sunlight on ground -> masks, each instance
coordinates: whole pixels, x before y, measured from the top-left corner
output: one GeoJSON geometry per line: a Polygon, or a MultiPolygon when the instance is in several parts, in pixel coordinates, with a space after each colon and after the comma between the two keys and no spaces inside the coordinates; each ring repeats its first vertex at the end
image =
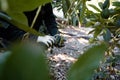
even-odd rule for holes
{"type": "Polygon", "coordinates": [[[83,54],[84,47],[89,45],[89,40],[84,38],[83,36],[88,36],[88,32],[92,29],[81,28],[83,27],[79,28],[73,27],[67,27],[69,28],[61,29],[60,28],[61,35],[65,37],[66,38],[65,47],[61,48],[57,48],[53,49],[54,51],[53,50],[54,55],[52,54],[54,56],[50,57],[50,60],[57,61],[61,61],[62,60],[66,62],[75,62],[76,60],[79,56],[79,55],[83,54]]]}
{"type": "Polygon", "coordinates": [[[77,40],[80,42],[78,43],[87,44],[90,42],[88,40],[81,38],[77,40]]]}
{"type": "Polygon", "coordinates": [[[55,55],[51,58],[50,59],[50,60],[59,61],[61,61],[72,62],[76,62],[74,61],[78,60],[65,54],[57,54],[59,55],[55,55]]]}

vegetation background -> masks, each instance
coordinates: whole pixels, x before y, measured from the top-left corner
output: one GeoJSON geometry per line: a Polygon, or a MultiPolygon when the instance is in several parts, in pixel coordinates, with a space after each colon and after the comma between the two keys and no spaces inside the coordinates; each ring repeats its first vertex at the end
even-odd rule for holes
{"type": "MultiPolygon", "coordinates": [[[[65,17],[68,21],[68,25],[72,25],[76,26],[81,25],[87,27],[92,27],[93,29],[89,34],[93,33],[93,37],[89,39],[90,43],[91,43],[90,48],[86,49],[83,54],[83,55],[79,56],[77,61],[71,66],[68,72],[68,80],[91,80],[89,79],[98,80],[111,80],[111,75],[115,74],[114,79],[112,78],[114,80],[119,80],[120,78],[120,70],[116,68],[116,64],[119,67],[118,62],[120,58],[120,55],[115,53],[115,48],[120,48],[120,1],[118,0],[101,0],[101,2],[98,1],[98,6],[97,6],[93,4],[89,4],[87,0],[55,0],[57,1],[53,2],[53,6],[59,8],[57,9],[62,9],[65,17]],[[102,36],[103,40],[99,39],[99,36],[102,36]],[[95,10],[91,10],[92,7],[95,10]],[[104,66],[102,65],[105,64],[104,66]],[[83,75],[81,76],[78,75],[83,75]]],[[[36,45],[32,43],[27,43],[25,44],[19,44],[14,47],[9,51],[5,51],[4,53],[0,53],[0,80],[50,80],[48,64],[47,66],[46,62],[45,49],[42,45],[40,46],[36,45]]],[[[42,34],[36,31],[31,28],[29,28],[33,26],[28,27],[27,20],[23,12],[35,9],[36,7],[40,7],[40,5],[43,5],[48,2],[51,2],[51,0],[28,0],[0,0],[0,11],[4,11],[9,15],[4,15],[0,13],[0,17],[15,25],[19,28],[24,30],[27,32],[37,35],[42,35],[42,34]]],[[[0,23],[1,26],[5,23],[0,23]]],[[[61,22],[60,25],[61,27],[61,22]]]]}

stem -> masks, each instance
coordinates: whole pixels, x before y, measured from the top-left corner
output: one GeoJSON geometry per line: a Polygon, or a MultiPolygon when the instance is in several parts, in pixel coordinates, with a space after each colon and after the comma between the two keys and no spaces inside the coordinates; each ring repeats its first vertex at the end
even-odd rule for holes
{"type": "Polygon", "coordinates": [[[30,27],[30,28],[34,28],[33,27],[39,14],[41,9],[41,6],[39,6],[35,16],[30,27]]]}
{"type": "MultiPolygon", "coordinates": [[[[34,18],[30,27],[32,29],[36,21],[41,9],[41,6],[39,6],[36,12],[36,14],[34,18]]],[[[22,40],[30,38],[29,37],[29,32],[25,33],[22,40]]]]}

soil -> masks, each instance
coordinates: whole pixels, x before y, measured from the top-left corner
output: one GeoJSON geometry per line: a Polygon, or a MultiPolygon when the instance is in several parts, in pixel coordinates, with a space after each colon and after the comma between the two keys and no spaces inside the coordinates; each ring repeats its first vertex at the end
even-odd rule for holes
{"type": "Polygon", "coordinates": [[[58,30],[62,33],[60,34],[65,38],[66,42],[65,41],[65,46],[61,48],[58,48],[54,47],[52,51],[52,53],[49,53],[47,54],[50,66],[50,72],[53,77],[52,76],[53,80],[67,80],[67,72],[72,64],[76,61],[78,57],[82,54],[85,48],[89,46],[89,38],[93,36],[92,35],[88,35],[89,31],[93,30],[91,28],[87,28],[81,27],[82,28],[77,28],[70,26],[72,27],[68,27],[63,29],[58,30]]]}
{"type": "MultiPolygon", "coordinates": [[[[88,34],[92,29],[93,28],[88,28],[82,27],[78,28],[74,27],[70,26],[72,27],[67,27],[63,29],[60,29],[61,35],[66,39],[65,46],[61,48],[56,48],[55,46],[52,50],[52,52],[47,54],[48,59],[49,63],[50,71],[52,77],[51,77],[52,79],[50,80],[67,80],[67,72],[70,68],[73,63],[75,63],[75,62],[80,55],[83,54],[84,50],[90,46],[89,39],[94,36],[92,34],[88,34]]],[[[101,74],[100,76],[98,72],[96,75],[94,76],[96,76],[94,80],[120,80],[120,75],[115,72],[115,74],[111,73],[112,71],[113,73],[116,68],[119,73],[120,71],[120,58],[119,61],[118,60],[117,64],[114,69],[113,69],[114,68],[108,69],[106,68],[109,66],[105,66],[107,63],[105,63],[100,66],[104,68],[103,69],[101,72],[102,72],[109,75],[109,77],[107,78],[101,77],[101,74]]],[[[116,49],[118,56],[120,52],[120,50],[119,49],[116,49]]],[[[108,64],[112,64],[110,63],[108,63],[108,64]]]]}
{"type": "MultiPolygon", "coordinates": [[[[87,34],[93,29],[91,28],[87,28],[83,27],[77,28],[79,27],[75,27],[69,26],[71,27],[67,27],[63,29],[58,30],[60,31],[62,36],[66,39],[65,46],[60,48],[54,47],[52,50],[52,52],[48,52],[47,55],[50,71],[51,80],[67,80],[67,73],[73,63],[75,63],[78,57],[83,54],[84,50],[90,46],[89,39],[94,36],[91,34],[87,34]]],[[[97,80],[120,80],[120,74],[117,74],[116,76],[116,74],[114,75],[109,76],[112,78],[108,79],[94,79],[97,80]],[[117,79],[116,77],[117,75],[117,79]]],[[[120,73],[120,59],[117,63],[116,69],[118,69],[119,73],[120,73]]],[[[114,51],[116,51],[118,55],[120,55],[119,53],[120,49],[115,48],[117,49],[114,51]]],[[[104,66],[103,64],[102,66],[104,66]]]]}

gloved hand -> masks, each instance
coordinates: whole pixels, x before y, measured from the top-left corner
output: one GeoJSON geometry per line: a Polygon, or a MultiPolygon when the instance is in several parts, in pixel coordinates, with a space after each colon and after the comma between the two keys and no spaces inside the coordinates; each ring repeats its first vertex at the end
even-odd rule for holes
{"type": "Polygon", "coordinates": [[[38,43],[42,43],[41,42],[45,44],[48,48],[51,47],[52,47],[55,42],[55,38],[52,36],[47,35],[45,36],[38,36],[37,41],[38,43]]]}
{"type": "Polygon", "coordinates": [[[63,37],[58,34],[54,35],[56,36],[48,36],[50,35],[42,36],[38,36],[37,41],[39,43],[44,43],[49,49],[49,47],[53,47],[53,45],[60,48],[60,47],[64,47],[65,46],[64,42],[66,41],[63,37]]]}
{"type": "Polygon", "coordinates": [[[65,46],[64,42],[66,41],[63,36],[59,35],[61,34],[57,34],[54,36],[55,40],[54,45],[57,47],[64,47],[65,46]]]}

